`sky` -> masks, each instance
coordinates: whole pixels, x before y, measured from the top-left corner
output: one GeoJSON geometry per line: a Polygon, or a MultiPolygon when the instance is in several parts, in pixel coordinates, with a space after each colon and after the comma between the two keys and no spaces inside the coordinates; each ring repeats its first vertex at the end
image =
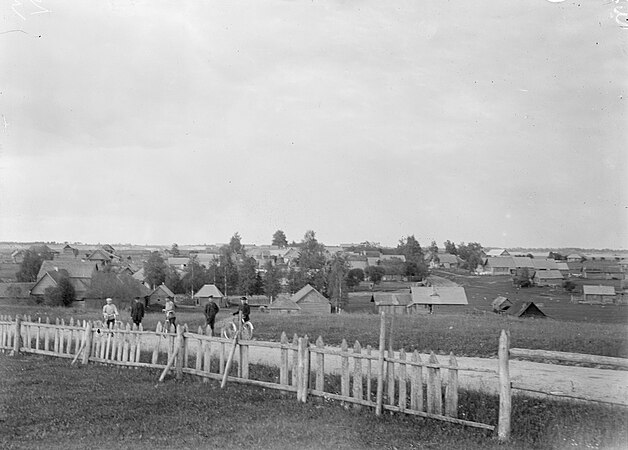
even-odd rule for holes
{"type": "Polygon", "coordinates": [[[628,249],[628,2],[520,0],[516,2],[444,0],[339,0],[119,1],[97,2],[26,0],[0,4],[0,241],[39,241],[183,245],[227,242],[238,231],[243,243],[270,244],[274,231],[283,229],[289,241],[300,241],[309,229],[326,245],[371,241],[394,247],[402,237],[413,235],[422,243],[478,242],[487,247],[559,248],[564,247],[628,249]]]}

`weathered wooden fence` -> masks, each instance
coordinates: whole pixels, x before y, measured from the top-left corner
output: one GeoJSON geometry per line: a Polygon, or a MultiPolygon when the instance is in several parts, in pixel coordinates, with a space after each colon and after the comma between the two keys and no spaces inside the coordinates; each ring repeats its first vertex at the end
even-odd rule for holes
{"type": "Polygon", "coordinates": [[[386,320],[382,313],[380,324],[380,341],[378,350],[356,342],[350,348],[345,340],[339,349],[326,347],[321,336],[314,343],[306,336],[294,335],[291,342],[283,332],[279,342],[232,340],[209,335],[201,327],[194,333],[183,326],[167,331],[159,323],[155,332],[118,324],[113,330],[102,327],[99,322],[67,323],[58,320],[54,324],[22,318],[0,317],[0,350],[66,357],[86,364],[90,362],[161,369],[166,373],[171,368],[179,380],[185,373],[207,379],[232,381],[295,393],[298,401],[306,402],[309,396],[322,397],[341,401],[356,408],[372,407],[378,416],[385,410],[414,415],[490,430],[497,429],[500,440],[508,439],[510,432],[510,380],[508,372],[508,335],[503,331],[500,340],[500,363],[498,371],[479,368],[459,367],[453,354],[440,359],[433,353],[422,359],[418,352],[393,351],[391,341],[385,350],[386,320]],[[499,381],[500,409],[497,426],[458,418],[458,373],[463,370],[490,373],[499,381]],[[278,375],[273,381],[251,379],[249,352],[270,354],[279,367],[278,375]],[[235,363],[230,370],[227,366],[228,355],[235,344],[238,350],[235,363]]]}

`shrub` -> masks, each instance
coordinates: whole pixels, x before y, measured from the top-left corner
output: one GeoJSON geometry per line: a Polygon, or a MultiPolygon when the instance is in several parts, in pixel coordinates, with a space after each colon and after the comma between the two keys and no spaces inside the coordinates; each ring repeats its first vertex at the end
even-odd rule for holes
{"type": "Polygon", "coordinates": [[[44,295],[44,303],[53,306],[68,306],[75,300],[75,290],[67,277],[61,277],[56,286],[47,288],[44,295]]]}

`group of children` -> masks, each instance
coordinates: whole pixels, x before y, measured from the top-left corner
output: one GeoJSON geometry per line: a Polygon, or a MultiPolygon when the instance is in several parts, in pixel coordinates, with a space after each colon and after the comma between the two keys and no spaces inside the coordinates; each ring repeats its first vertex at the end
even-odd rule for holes
{"type": "MultiPolygon", "coordinates": [[[[220,308],[215,302],[213,296],[210,296],[209,301],[204,308],[204,313],[206,320],[206,325],[210,327],[214,335],[215,320],[220,308]]],[[[107,298],[106,303],[103,307],[103,317],[108,328],[112,328],[119,314],[116,306],[111,298],[107,298]]],[[[131,318],[134,324],[140,325],[145,313],[144,305],[140,298],[136,296],[131,307],[131,318]]],[[[175,305],[173,299],[168,299],[162,311],[165,313],[166,319],[169,327],[176,326],[176,320],[175,305]]],[[[238,315],[241,311],[243,323],[250,321],[250,309],[247,298],[242,296],[238,310],[232,315],[238,315]]]]}

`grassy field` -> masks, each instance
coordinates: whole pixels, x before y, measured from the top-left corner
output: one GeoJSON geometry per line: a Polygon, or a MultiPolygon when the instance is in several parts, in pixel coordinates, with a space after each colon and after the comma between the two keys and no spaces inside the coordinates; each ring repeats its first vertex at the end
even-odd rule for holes
{"type": "MultiPolygon", "coordinates": [[[[181,383],[167,377],[165,384],[155,387],[160,371],[125,369],[101,365],[72,366],[68,360],[31,355],[10,356],[0,353],[0,447],[8,449],[66,449],[101,448],[116,449],[207,448],[308,449],[406,449],[419,448],[442,449],[462,448],[473,449],[532,449],[585,447],[607,449],[624,448],[628,440],[628,411],[595,406],[545,401],[513,397],[513,434],[511,443],[500,445],[492,433],[437,421],[387,413],[378,419],[370,408],[359,411],[348,409],[336,402],[311,399],[306,404],[298,403],[292,395],[283,395],[277,391],[232,384],[221,390],[218,382],[203,383],[187,376],[181,383]]],[[[496,416],[497,398],[463,393],[460,400],[459,416],[490,420],[496,416]]],[[[251,370],[265,370],[254,365],[251,370]]]]}
{"type": "MultiPolygon", "coordinates": [[[[395,318],[393,338],[395,349],[431,351],[442,354],[452,352],[458,356],[495,356],[497,352],[498,337],[502,329],[510,330],[512,347],[574,352],[617,357],[628,357],[628,338],[625,325],[580,322],[576,328],[572,322],[558,321],[550,319],[520,319],[467,309],[467,313],[452,313],[438,312],[434,315],[404,316],[395,318]]],[[[318,316],[306,315],[275,316],[253,310],[251,319],[255,325],[255,339],[279,341],[283,331],[291,338],[295,333],[301,336],[307,334],[312,340],[321,336],[328,345],[340,345],[344,338],[351,346],[357,339],[363,346],[370,345],[377,348],[379,340],[379,315],[360,313],[318,316]]],[[[90,320],[100,320],[99,311],[85,311],[69,308],[54,308],[39,306],[14,306],[0,305],[0,314],[28,314],[34,319],[50,317],[53,322],[55,318],[90,320]]],[[[178,322],[188,324],[190,330],[196,331],[199,326],[204,326],[204,318],[201,308],[187,308],[177,311],[178,322]]],[[[154,330],[158,321],[163,320],[163,315],[158,312],[149,312],[143,322],[144,328],[154,330]]],[[[231,320],[230,311],[222,308],[216,321],[231,320]]],[[[128,312],[123,312],[122,319],[128,321],[128,312]]]]}

